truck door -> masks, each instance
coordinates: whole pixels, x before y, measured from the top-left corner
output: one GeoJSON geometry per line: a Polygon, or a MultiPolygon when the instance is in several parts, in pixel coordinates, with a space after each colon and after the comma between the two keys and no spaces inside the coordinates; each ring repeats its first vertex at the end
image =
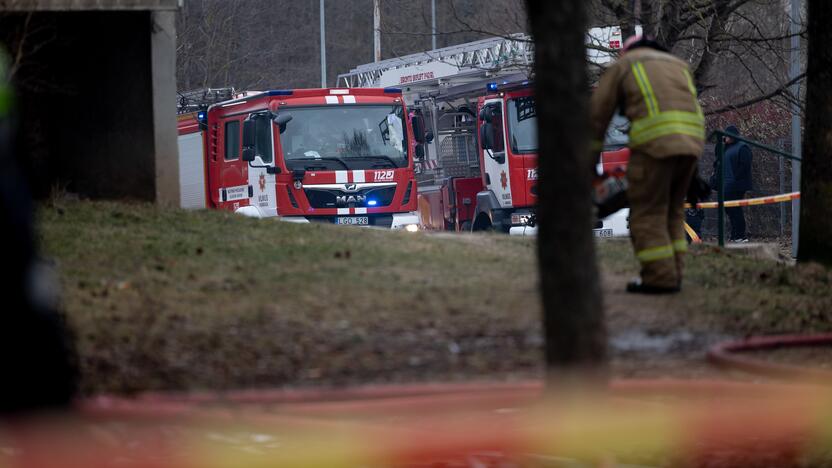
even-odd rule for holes
{"type": "Polygon", "coordinates": [[[486,189],[493,191],[502,208],[508,208],[512,207],[511,184],[509,166],[509,159],[506,154],[505,143],[504,112],[502,99],[485,100],[479,115],[480,139],[480,151],[482,151],[483,170],[485,175],[485,181],[486,189]]]}
{"type": "Polygon", "coordinates": [[[216,200],[217,207],[223,209],[236,210],[248,204],[249,196],[249,186],[246,165],[241,158],[241,117],[232,118],[220,120],[212,131],[216,133],[216,143],[209,142],[209,148],[211,156],[210,164],[214,167],[210,188],[212,199],[216,200]]]}
{"type": "Polygon", "coordinates": [[[274,156],[274,127],[270,113],[255,113],[250,115],[248,119],[254,122],[254,160],[248,163],[248,183],[252,188],[252,196],[249,204],[258,208],[261,217],[268,217],[277,216],[276,189],[276,172],[274,156]]]}

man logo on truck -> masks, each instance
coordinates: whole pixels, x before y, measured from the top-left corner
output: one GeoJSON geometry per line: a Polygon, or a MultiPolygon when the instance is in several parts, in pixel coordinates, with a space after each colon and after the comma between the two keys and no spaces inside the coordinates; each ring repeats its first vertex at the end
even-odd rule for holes
{"type": "Polygon", "coordinates": [[[355,203],[363,204],[366,200],[367,197],[364,195],[345,195],[341,196],[336,196],[336,203],[338,207],[344,207],[350,204],[357,204],[355,203]]]}

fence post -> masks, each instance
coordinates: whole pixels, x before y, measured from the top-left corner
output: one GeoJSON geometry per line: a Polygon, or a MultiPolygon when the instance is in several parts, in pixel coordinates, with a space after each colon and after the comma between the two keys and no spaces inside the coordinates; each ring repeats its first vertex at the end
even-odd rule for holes
{"type": "MultiPolygon", "coordinates": [[[[778,158],[779,189],[778,193],[785,193],[785,160],[782,156],[778,158]]],[[[786,213],[785,209],[786,207],[784,203],[779,204],[780,223],[779,236],[782,238],[785,234],[785,221],[786,213]]],[[[781,144],[782,149],[785,150],[785,145],[781,144]]]]}
{"type": "Polygon", "coordinates": [[[724,143],[722,134],[718,134],[718,139],[716,143],[716,151],[718,178],[717,196],[718,204],[717,210],[718,230],[718,245],[723,248],[725,244],[724,232],[725,228],[724,223],[724,176],[725,172],[724,167],[724,143]]]}

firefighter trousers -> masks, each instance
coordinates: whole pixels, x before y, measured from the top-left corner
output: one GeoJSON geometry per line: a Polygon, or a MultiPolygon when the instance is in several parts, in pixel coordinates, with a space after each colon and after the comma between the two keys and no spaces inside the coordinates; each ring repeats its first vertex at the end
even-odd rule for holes
{"type": "Polygon", "coordinates": [[[635,254],[641,265],[641,278],[643,284],[656,287],[673,288],[681,286],[683,267],[683,259],[688,247],[684,229],[684,202],[689,183],[696,169],[697,158],[690,155],[655,158],[634,150],[628,163],[627,174],[629,187],[627,194],[630,205],[630,232],[635,254]]]}

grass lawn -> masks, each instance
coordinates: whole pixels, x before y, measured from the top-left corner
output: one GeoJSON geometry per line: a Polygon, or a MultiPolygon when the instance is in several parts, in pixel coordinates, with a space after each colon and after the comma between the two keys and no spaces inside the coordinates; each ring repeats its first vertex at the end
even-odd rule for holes
{"type": "Polygon", "coordinates": [[[40,209],[40,228],[44,253],[56,259],[62,276],[68,321],[76,332],[85,390],[126,392],[148,389],[237,387],[241,386],[330,384],[463,377],[521,373],[538,368],[541,345],[533,241],[502,236],[465,236],[458,239],[438,238],[422,234],[249,219],[225,212],[165,210],[149,205],[88,202],[69,202],[40,209]]]}
{"type": "MultiPolygon", "coordinates": [[[[227,212],[167,210],[146,204],[58,200],[40,207],[39,218],[42,252],[55,260],[62,279],[67,319],[77,338],[84,392],[130,392],[158,389],[216,389],[261,386],[345,385],[354,383],[485,378],[509,379],[541,374],[542,347],[534,240],[495,235],[440,236],[315,224],[307,225],[244,218],[227,212]]],[[[775,331],[829,330],[832,301],[828,291],[832,273],[818,266],[792,267],[722,252],[704,246],[691,254],[686,292],[670,301],[671,312],[694,317],[721,333],[739,334],[775,331]]],[[[600,242],[599,259],[607,275],[624,276],[637,271],[628,244],[624,242],[600,242]]]]}

